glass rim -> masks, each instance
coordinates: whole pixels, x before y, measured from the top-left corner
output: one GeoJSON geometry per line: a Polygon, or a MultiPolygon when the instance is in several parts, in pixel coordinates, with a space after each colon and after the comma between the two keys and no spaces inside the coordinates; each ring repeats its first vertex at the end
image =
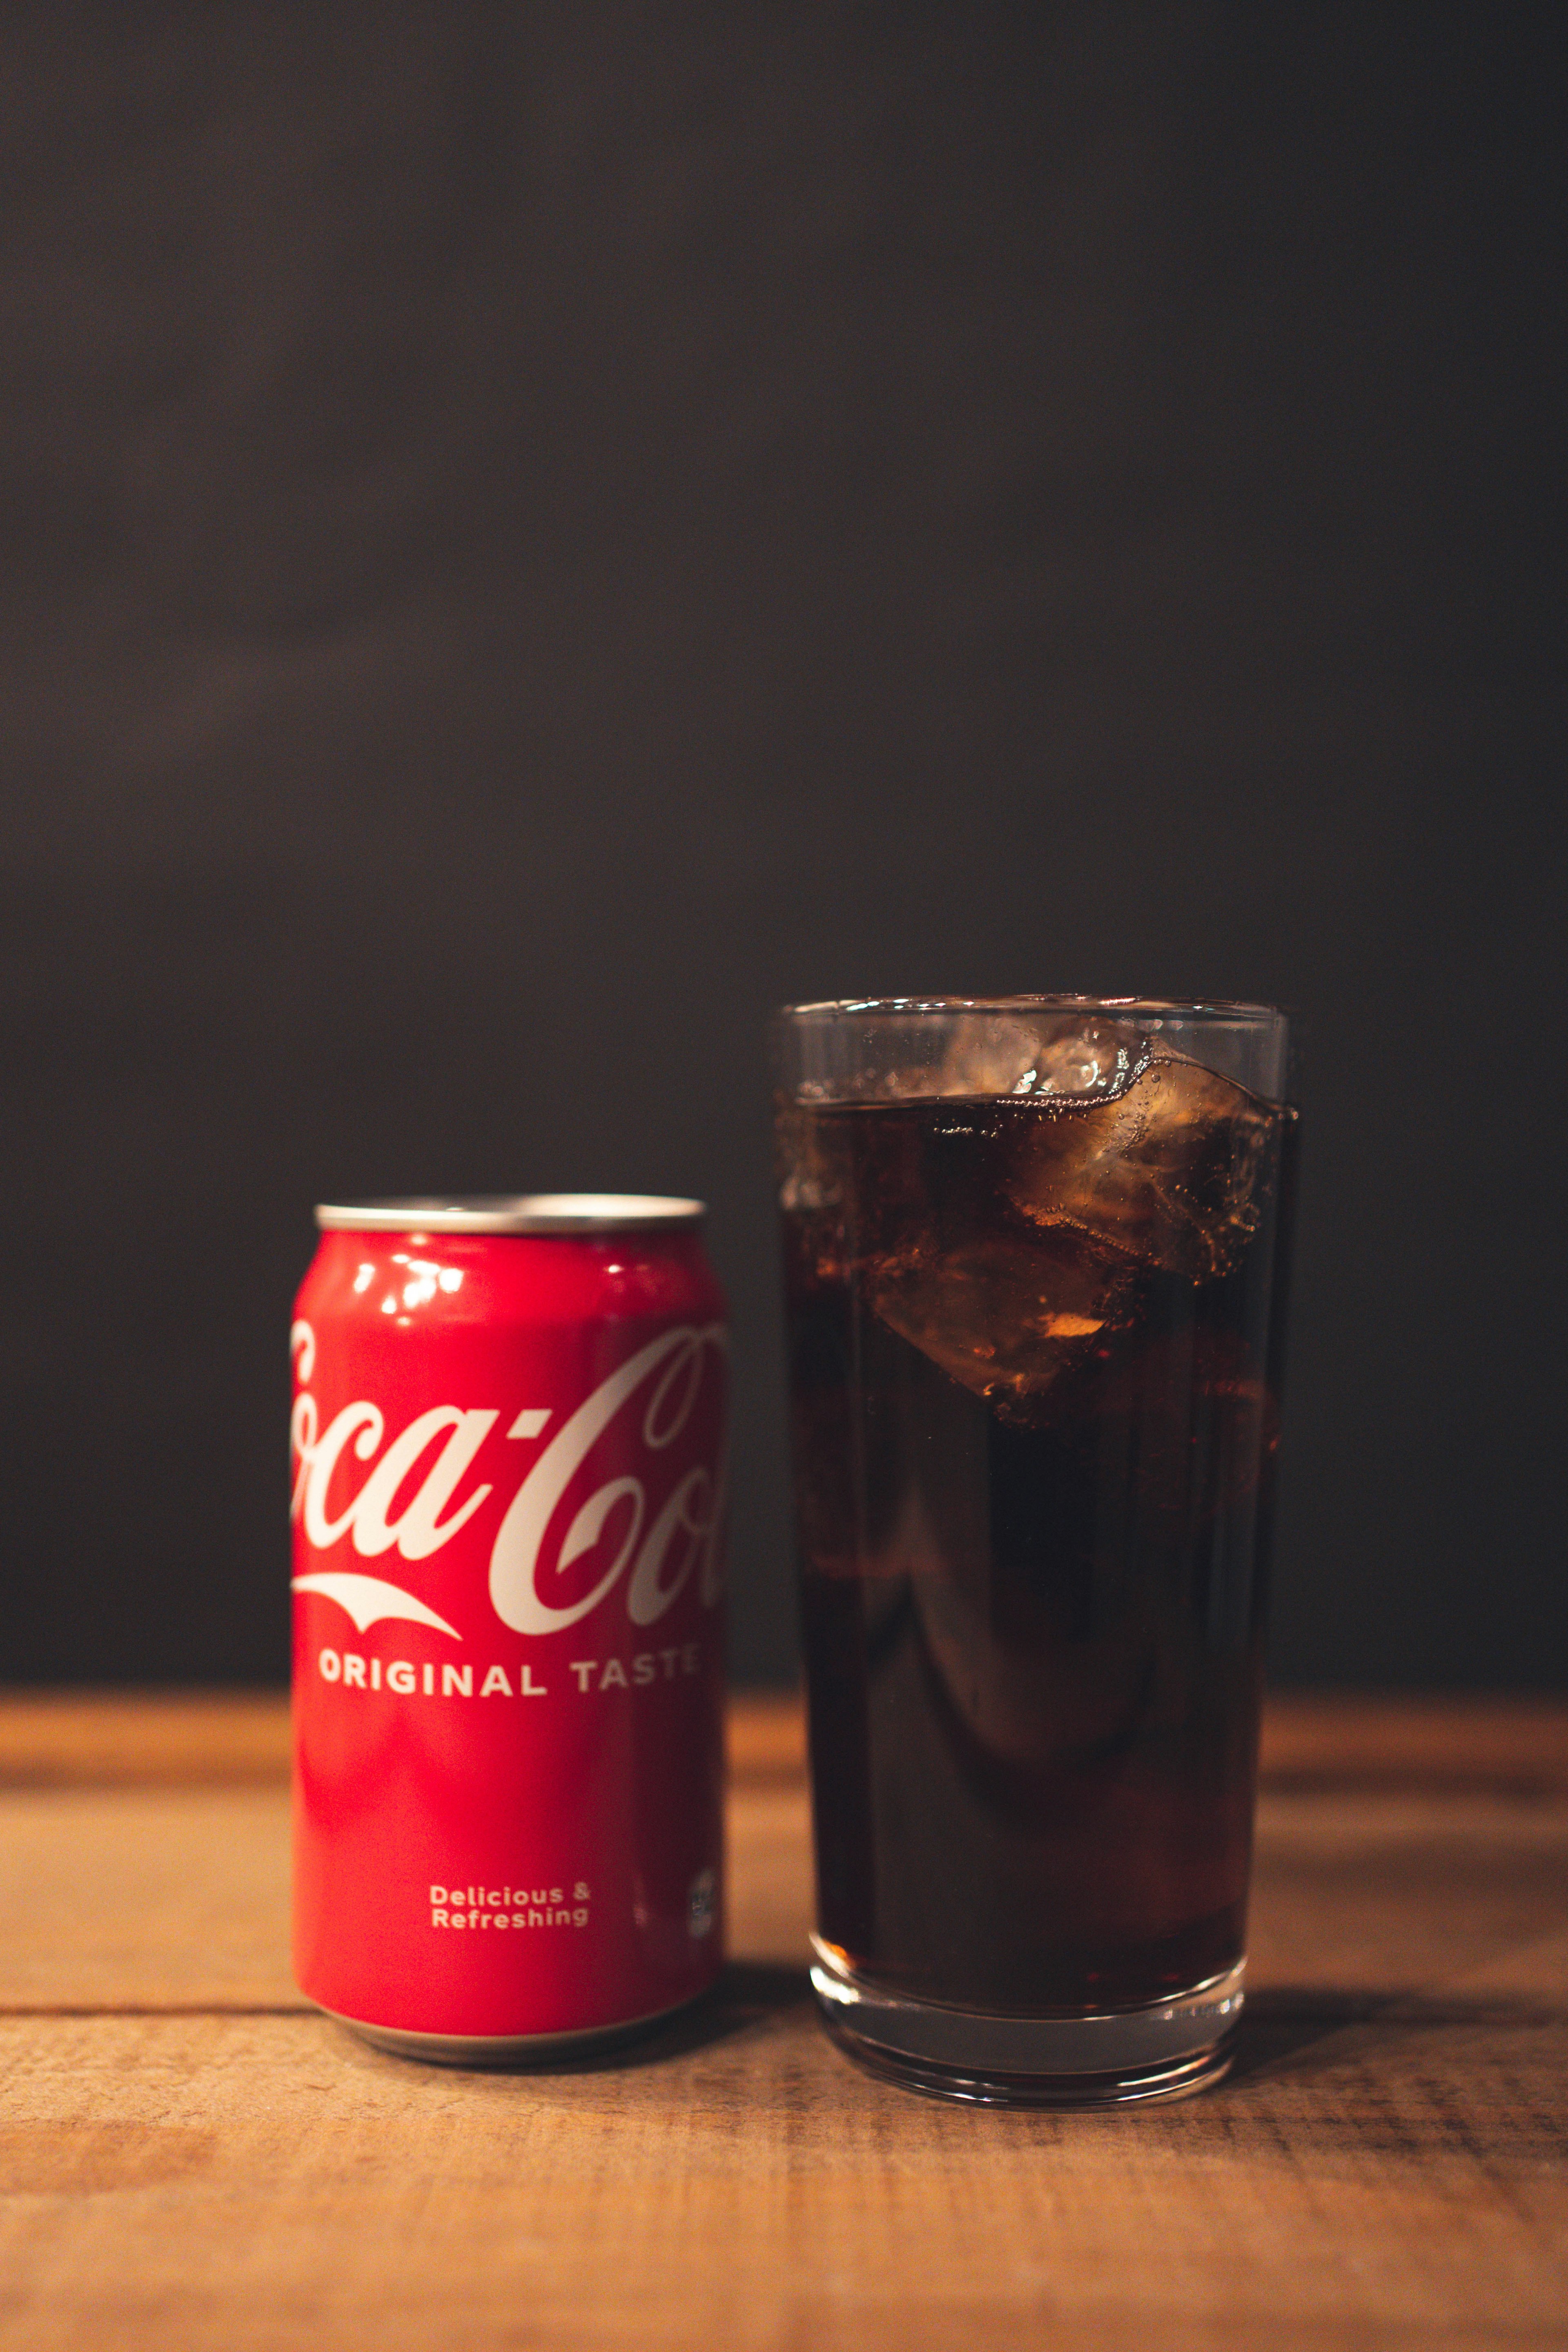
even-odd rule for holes
{"type": "Polygon", "coordinates": [[[952,1017],[969,1013],[1050,1013],[1104,1015],[1120,1020],[1175,1020],[1186,1023],[1260,1026],[1289,1020],[1285,1008],[1262,1003],[1220,1000],[1187,1001],[1130,996],[1117,997],[1064,993],[1029,993],[1003,996],[920,996],[825,1001],[780,1006],[773,1017],[781,1023],[826,1023],[837,1019],[901,1018],[922,1015],[952,1017]]]}

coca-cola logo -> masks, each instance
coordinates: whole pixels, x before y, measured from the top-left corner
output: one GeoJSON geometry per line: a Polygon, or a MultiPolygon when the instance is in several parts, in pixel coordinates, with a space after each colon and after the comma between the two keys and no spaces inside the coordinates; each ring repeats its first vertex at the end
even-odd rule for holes
{"type": "MultiPolygon", "coordinates": [[[[721,1591],[723,1496],[718,1460],[687,1466],[650,1517],[649,1494],[659,1463],[689,1427],[707,1383],[720,1373],[727,1339],[721,1324],[665,1330],[611,1374],[554,1431],[528,1468],[500,1523],[489,1555],[489,1595],[497,1617],[517,1633],[537,1636],[563,1631],[589,1615],[625,1580],[626,1615],[640,1629],[658,1623],[693,1579],[703,1605],[712,1607],[721,1591]],[[597,1442],[619,1421],[620,1454],[637,1465],[602,1482],[579,1504],[552,1549],[549,1539],[574,1483],[597,1442]],[[584,1592],[566,1572],[600,1550],[609,1555],[584,1592]]],[[[290,1343],[300,1387],[294,1402],[290,1435],[295,1465],[291,1511],[311,1549],[326,1553],[347,1539],[361,1559],[426,1559],[452,1540],[491,1496],[495,1482],[483,1481],[458,1494],[501,1411],[437,1404],[416,1416],[388,1443],[384,1413],[369,1399],[345,1404],[323,1428],[311,1390],[317,1343],[310,1323],[294,1324],[290,1343]],[[342,1496],[350,1460],[374,1465],[355,1493],[342,1496]]],[[[295,1577],[294,1590],[319,1592],[343,1606],[362,1632],[383,1618],[406,1618],[461,1639],[456,1629],[417,1596],[384,1579],[343,1568],[295,1577]]],[[[555,1409],[525,1406],[510,1421],[508,1439],[538,1444],[556,1417],[555,1409]]]]}

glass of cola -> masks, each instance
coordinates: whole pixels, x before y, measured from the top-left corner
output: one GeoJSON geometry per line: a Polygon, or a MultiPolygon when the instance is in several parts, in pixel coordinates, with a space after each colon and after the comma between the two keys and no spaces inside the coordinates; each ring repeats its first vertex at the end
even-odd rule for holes
{"type": "Polygon", "coordinates": [[[1268,1007],[1068,997],[841,1003],[789,1008],[776,1023],[777,1119],[797,1526],[808,1692],[817,1895],[813,1985],[831,2032],[863,2064],[912,2087],[987,2104],[1093,2105],[1185,2095],[1226,2072],[1241,2007],[1259,1709],[1262,1605],[1272,1514],[1296,1117],[1285,1101],[1286,1021],[1268,1007]]]}

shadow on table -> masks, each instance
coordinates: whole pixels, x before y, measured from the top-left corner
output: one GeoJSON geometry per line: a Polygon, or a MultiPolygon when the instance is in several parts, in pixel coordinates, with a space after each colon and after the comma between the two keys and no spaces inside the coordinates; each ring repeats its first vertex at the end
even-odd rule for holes
{"type": "Polygon", "coordinates": [[[531,2077],[628,2072],[655,2066],[705,2048],[715,2047],[809,2003],[810,1992],[805,1969],[748,1961],[731,1961],[713,1989],[651,2033],[633,2028],[625,2041],[611,2042],[593,2050],[497,2072],[521,2072],[531,2077]]]}
{"type": "Polygon", "coordinates": [[[1408,1992],[1343,1991],[1313,1987],[1279,1986],[1249,1992],[1237,2037],[1236,2056],[1229,2079],[1233,2083],[1311,2067],[1314,2056],[1324,2064],[1342,2063],[1348,2053],[1343,2037],[1353,2031],[1357,2056],[1422,2031],[1503,2025],[1516,2028],[1562,2024],[1562,2011],[1548,2003],[1492,1999],[1468,2000],[1408,1992]]]}
{"type": "Polygon", "coordinates": [[[1229,2079],[1232,2083],[1272,2074],[1351,2028],[1373,2023],[1389,2004],[1386,1997],[1300,1987],[1281,1987],[1248,1993],[1237,2041],[1236,2055],[1229,2079]]]}
{"type": "Polygon", "coordinates": [[[674,2019],[658,2033],[610,2053],[606,2063],[647,2065],[731,2040],[789,2011],[807,2008],[812,2000],[805,1968],[755,1961],[731,1960],[711,1992],[674,2019]]]}

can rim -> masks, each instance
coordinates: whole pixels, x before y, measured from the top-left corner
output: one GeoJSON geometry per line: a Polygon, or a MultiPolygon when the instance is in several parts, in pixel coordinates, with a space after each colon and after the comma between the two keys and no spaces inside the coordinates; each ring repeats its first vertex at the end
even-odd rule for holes
{"type": "Polygon", "coordinates": [[[707,1213],[705,1202],[676,1196],[582,1192],[506,1196],[437,1196],[382,1199],[345,1203],[317,1203],[315,1221],[321,1231],[417,1232],[519,1234],[578,1234],[697,1223],[707,1213]]]}

